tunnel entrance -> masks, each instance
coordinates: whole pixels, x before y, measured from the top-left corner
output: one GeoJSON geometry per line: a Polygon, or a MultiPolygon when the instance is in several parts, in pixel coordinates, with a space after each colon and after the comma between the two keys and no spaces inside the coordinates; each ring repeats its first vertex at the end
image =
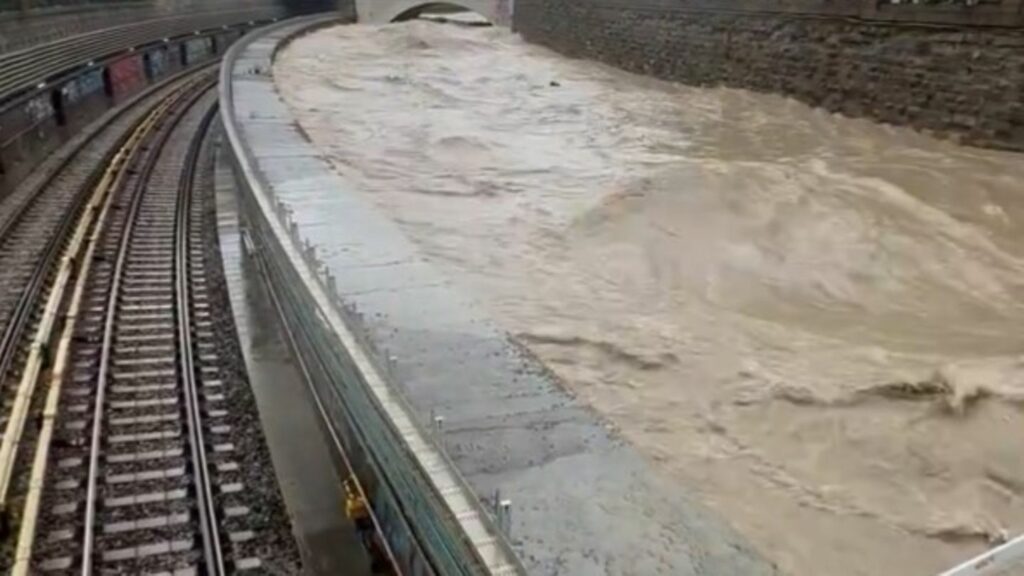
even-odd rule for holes
{"type": "Polygon", "coordinates": [[[390,22],[401,22],[419,18],[423,16],[429,16],[443,19],[449,15],[463,14],[475,11],[456,4],[441,2],[435,3],[428,3],[417,6],[395,16],[390,22]]]}
{"type": "Polygon", "coordinates": [[[442,18],[445,14],[454,14],[467,11],[478,14],[493,24],[505,24],[510,21],[510,17],[503,17],[503,8],[509,5],[507,0],[448,0],[441,2],[418,0],[357,0],[357,11],[361,22],[373,24],[381,24],[411,20],[426,14],[435,14],[442,18]]]}

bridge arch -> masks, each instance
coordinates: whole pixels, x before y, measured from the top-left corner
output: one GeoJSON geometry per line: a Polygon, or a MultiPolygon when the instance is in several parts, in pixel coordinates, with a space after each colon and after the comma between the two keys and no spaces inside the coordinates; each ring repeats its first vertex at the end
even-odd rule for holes
{"type": "Polygon", "coordinates": [[[510,0],[357,0],[356,4],[358,21],[373,24],[382,24],[414,18],[430,8],[441,6],[451,6],[465,9],[479,14],[494,24],[507,25],[510,21],[510,0]]]}

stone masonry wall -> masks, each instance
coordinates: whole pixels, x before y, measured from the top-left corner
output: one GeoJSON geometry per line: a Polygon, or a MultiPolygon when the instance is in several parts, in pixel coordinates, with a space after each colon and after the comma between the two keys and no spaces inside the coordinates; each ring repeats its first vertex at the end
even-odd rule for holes
{"type": "Polygon", "coordinates": [[[515,27],[527,40],[541,43],[571,56],[594,58],[629,70],[696,85],[720,85],[783,94],[829,110],[961,137],[966,143],[1024,151],[1024,26],[990,27],[874,22],[854,18],[808,14],[690,10],[672,0],[635,0],[617,3],[612,0],[516,0],[515,27]]]}

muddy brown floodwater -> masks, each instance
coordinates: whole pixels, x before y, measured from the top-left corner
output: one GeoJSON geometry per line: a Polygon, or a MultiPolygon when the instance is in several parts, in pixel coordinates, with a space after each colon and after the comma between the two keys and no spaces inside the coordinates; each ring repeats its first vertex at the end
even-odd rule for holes
{"type": "Polygon", "coordinates": [[[951,566],[1024,529],[1024,165],[1019,155],[962,147],[913,132],[835,116],[782,98],[733,90],[694,88],[644,78],[528,45],[506,30],[417,22],[383,27],[349,26],[323,30],[296,41],[280,55],[275,72],[280,89],[314,142],[320,145],[341,175],[390,214],[429,257],[553,369],[575,395],[601,413],[687,493],[706,502],[787,573],[798,575],[929,575],[951,566]]]}

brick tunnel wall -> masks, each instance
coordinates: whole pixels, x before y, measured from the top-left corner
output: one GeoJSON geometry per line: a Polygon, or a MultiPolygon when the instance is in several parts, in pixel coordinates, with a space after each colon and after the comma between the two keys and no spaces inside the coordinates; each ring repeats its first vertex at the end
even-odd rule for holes
{"type": "MultiPolygon", "coordinates": [[[[516,0],[515,27],[525,38],[570,55],[597,59],[629,70],[695,85],[720,85],[783,94],[832,111],[959,136],[968,143],[1024,151],[1024,29],[1018,16],[1016,25],[984,26],[971,22],[956,24],[971,7],[948,7],[939,23],[926,12],[899,12],[900,20],[831,14],[825,9],[838,4],[823,0],[819,12],[808,2],[796,13],[698,8],[682,0],[516,0]]],[[[737,6],[723,1],[718,7],[737,6]]],[[[999,21],[999,12],[993,12],[993,20],[999,21]]]]}

